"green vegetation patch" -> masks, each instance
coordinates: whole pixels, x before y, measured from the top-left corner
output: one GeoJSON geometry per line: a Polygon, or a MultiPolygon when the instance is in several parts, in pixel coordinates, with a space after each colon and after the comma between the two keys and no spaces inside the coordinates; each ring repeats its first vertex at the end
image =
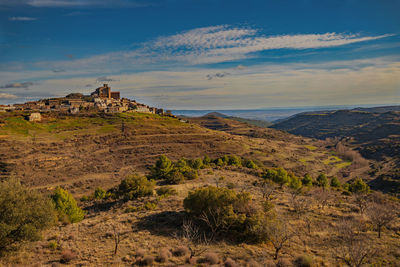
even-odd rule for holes
{"type": "Polygon", "coordinates": [[[335,165],[335,167],[341,169],[349,166],[353,163],[349,161],[344,161],[346,162],[339,163],[335,165]]]}
{"type": "Polygon", "coordinates": [[[317,147],[310,145],[305,145],[303,146],[312,151],[317,149],[317,147]]]}
{"type": "Polygon", "coordinates": [[[323,162],[326,166],[327,165],[334,163],[340,162],[343,160],[336,156],[329,156],[328,159],[323,160],[323,162]]]}

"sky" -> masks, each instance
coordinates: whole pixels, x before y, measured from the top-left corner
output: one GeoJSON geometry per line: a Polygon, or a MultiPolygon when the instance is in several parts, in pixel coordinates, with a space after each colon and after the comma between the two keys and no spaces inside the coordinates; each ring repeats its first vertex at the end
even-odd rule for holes
{"type": "Polygon", "coordinates": [[[280,107],[294,107],[340,105],[400,105],[400,0],[205,0],[0,0],[0,104],[19,103],[44,98],[64,96],[73,92],[88,94],[104,83],[108,83],[114,91],[121,91],[121,96],[154,106],[170,109],[253,109],[280,107]]]}

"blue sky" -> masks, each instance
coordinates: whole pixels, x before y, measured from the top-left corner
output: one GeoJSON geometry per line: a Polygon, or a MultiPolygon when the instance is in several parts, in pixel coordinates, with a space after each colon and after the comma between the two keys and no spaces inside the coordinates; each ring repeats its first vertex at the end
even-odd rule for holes
{"type": "Polygon", "coordinates": [[[107,82],[124,96],[149,104],[174,109],[249,109],[275,107],[302,106],[382,104],[400,104],[400,0],[371,1],[367,0],[297,0],[247,1],[223,0],[0,0],[0,104],[20,102],[41,98],[65,95],[72,92],[91,93],[99,84],[107,82]]]}

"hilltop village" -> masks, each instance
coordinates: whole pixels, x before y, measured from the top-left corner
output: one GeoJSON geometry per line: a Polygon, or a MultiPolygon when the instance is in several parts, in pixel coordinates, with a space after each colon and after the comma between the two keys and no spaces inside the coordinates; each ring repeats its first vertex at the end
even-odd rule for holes
{"type": "Polygon", "coordinates": [[[72,114],[76,114],[80,112],[85,112],[96,111],[108,113],[131,112],[150,113],[164,115],[164,110],[162,109],[148,106],[129,99],[120,97],[120,92],[112,91],[108,84],[104,84],[89,95],[85,95],[78,93],[74,93],[70,94],[65,97],[57,98],[43,99],[36,101],[32,101],[21,104],[16,104],[4,106],[0,106],[0,111],[24,110],[44,112],[50,111],[67,112],[72,114]]]}

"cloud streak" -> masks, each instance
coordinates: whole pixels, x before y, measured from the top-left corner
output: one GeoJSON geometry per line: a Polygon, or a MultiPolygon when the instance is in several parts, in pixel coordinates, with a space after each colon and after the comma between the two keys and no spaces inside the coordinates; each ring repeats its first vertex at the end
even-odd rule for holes
{"type": "Polygon", "coordinates": [[[0,87],[1,88],[22,88],[26,89],[35,84],[32,82],[24,82],[22,83],[12,83],[1,86],[0,87]]]}
{"type": "Polygon", "coordinates": [[[0,93],[0,99],[9,100],[19,98],[15,95],[6,93],[0,93]]]}
{"type": "Polygon", "coordinates": [[[9,21],[33,21],[37,20],[37,18],[31,17],[24,17],[18,16],[16,17],[11,17],[10,16],[9,21]]]}

